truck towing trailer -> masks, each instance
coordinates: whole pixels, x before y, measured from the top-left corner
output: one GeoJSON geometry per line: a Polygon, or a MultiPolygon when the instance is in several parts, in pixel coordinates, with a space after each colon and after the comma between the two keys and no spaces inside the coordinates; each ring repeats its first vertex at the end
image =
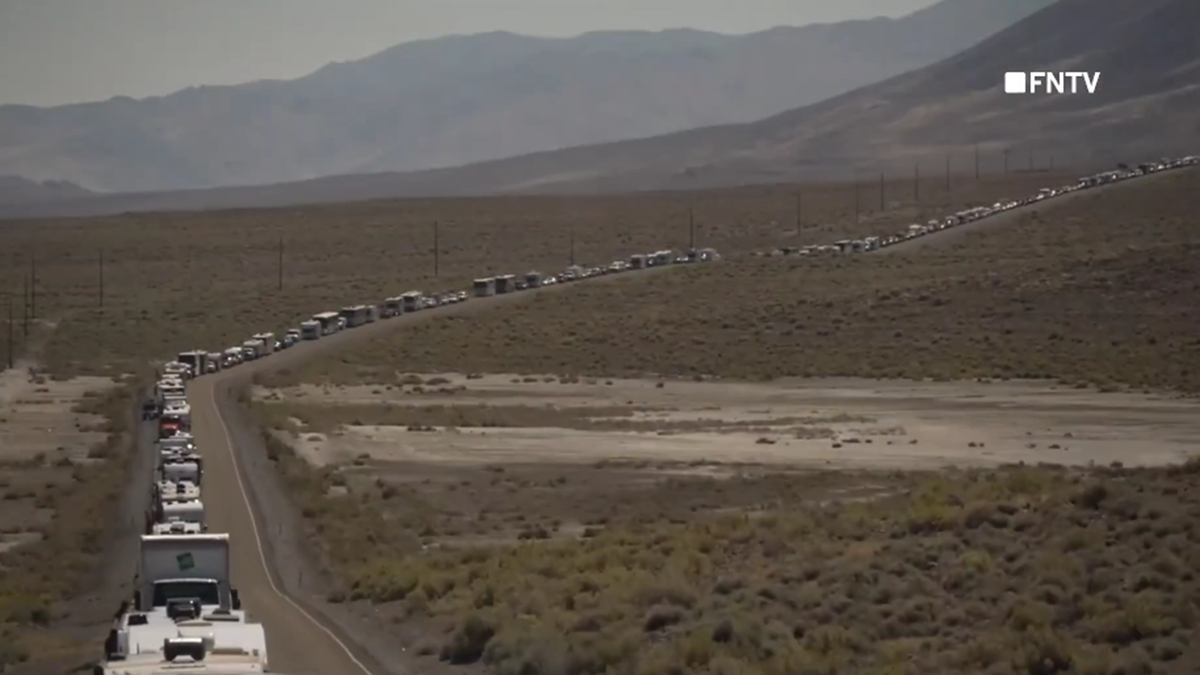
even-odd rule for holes
{"type": "Polygon", "coordinates": [[[265,354],[265,346],[261,340],[252,338],[243,342],[242,347],[243,358],[248,361],[257,359],[265,354]]]}
{"type": "Polygon", "coordinates": [[[115,625],[106,641],[107,661],[93,666],[92,675],[159,675],[178,672],[199,675],[256,675],[269,672],[264,629],[261,625],[229,620],[229,614],[219,610],[194,618],[195,609],[182,603],[172,616],[134,614],[123,616],[115,625]]]}
{"type": "Polygon", "coordinates": [[[201,456],[195,452],[190,454],[176,454],[161,459],[156,476],[160,481],[187,482],[197,485],[201,485],[203,474],[203,464],[201,456]]]}
{"type": "Polygon", "coordinates": [[[207,351],[202,351],[196,350],[192,351],[182,352],[177,355],[177,362],[187,365],[193,377],[205,374],[207,371],[207,351]]]}
{"type": "Polygon", "coordinates": [[[259,351],[258,357],[266,356],[273,353],[276,342],[274,334],[269,332],[257,334],[252,336],[252,340],[260,342],[262,346],[259,351]]]}
{"type": "Polygon", "coordinates": [[[268,672],[265,633],[261,624],[249,622],[230,580],[229,534],[142,535],[137,579],[139,583],[131,606],[123,606],[105,642],[106,662],[93,669],[102,675],[135,674],[156,675],[181,669],[187,672],[232,674],[268,672]]]}
{"type": "Polygon", "coordinates": [[[323,332],[321,324],[314,320],[308,320],[300,323],[301,337],[304,340],[316,340],[320,338],[323,332]]]}

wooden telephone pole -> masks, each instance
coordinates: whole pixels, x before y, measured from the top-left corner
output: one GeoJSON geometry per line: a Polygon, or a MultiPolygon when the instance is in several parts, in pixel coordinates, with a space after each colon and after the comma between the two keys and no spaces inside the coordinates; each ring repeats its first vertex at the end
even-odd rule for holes
{"type": "Polygon", "coordinates": [[[436,279],[439,276],[440,268],[440,248],[439,221],[435,221],[433,225],[434,245],[434,275],[436,279]]]}

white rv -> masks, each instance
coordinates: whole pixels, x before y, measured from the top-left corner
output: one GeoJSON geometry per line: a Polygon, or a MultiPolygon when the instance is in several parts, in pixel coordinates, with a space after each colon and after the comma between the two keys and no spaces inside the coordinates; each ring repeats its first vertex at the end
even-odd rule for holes
{"type": "Polygon", "coordinates": [[[151,534],[156,535],[198,535],[204,533],[204,529],[201,524],[193,522],[173,521],[168,522],[158,523],[152,525],[151,534]]]}
{"type": "Polygon", "coordinates": [[[188,351],[179,353],[175,362],[185,364],[188,368],[192,376],[198,376],[206,373],[207,355],[207,351],[188,351]]]}
{"type": "Polygon", "coordinates": [[[106,675],[142,674],[150,675],[182,669],[188,672],[233,674],[269,672],[265,634],[261,624],[249,623],[230,578],[229,534],[142,535],[137,577],[139,585],[134,596],[133,606],[116,620],[105,642],[106,660],[95,670],[106,675]]]}
{"type": "Polygon", "coordinates": [[[363,305],[356,305],[342,308],[339,313],[340,317],[344,319],[347,328],[354,328],[368,323],[369,310],[367,306],[363,305]]]}
{"type": "Polygon", "coordinates": [[[261,342],[262,346],[258,355],[260,357],[273,353],[276,342],[274,334],[269,332],[267,333],[262,333],[252,336],[252,339],[261,342]]]}
{"type": "Polygon", "coordinates": [[[492,295],[494,290],[493,285],[493,277],[474,279],[472,289],[474,297],[487,297],[492,295]]]}
{"type": "Polygon", "coordinates": [[[241,349],[244,360],[248,361],[257,359],[264,354],[264,347],[262,342],[257,339],[251,339],[243,342],[241,349]]]}
{"type": "Polygon", "coordinates": [[[339,326],[338,319],[340,318],[338,312],[324,312],[313,315],[312,320],[317,322],[321,327],[321,331],[322,335],[330,335],[339,331],[339,326]]]}
{"type": "Polygon", "coordinates": [[[423,308],[423,294],[419,291],[409,291],[401,295],[403,307],[403,311],[406,313],[418,311],[423,308]]]}
{"type": "Polygon", "coordinates": [[[315,340],[320,338],[322,334],[321,323],[312,320],[302,321],[300,325],[301,339],[306,340],[315,340]]]}

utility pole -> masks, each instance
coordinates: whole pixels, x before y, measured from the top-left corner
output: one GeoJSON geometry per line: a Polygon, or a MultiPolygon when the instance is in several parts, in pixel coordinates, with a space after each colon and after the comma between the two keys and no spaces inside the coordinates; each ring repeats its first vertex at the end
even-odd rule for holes
{"type": "Polygon", "coordinates": [[[23,310],[22,314],[23,326],[23,336],[28,337],[30,312],[29,301],[29,288],[30,290],[29,276],[25,276],[23,282],[23,310]]]}
{"type": "Polygon", "coordinates": [[[975,151],[975,180],[979,181],[980,175],[980,163],[979,146],[977,142],[974,149],[975,151]]]}
{"type": "Polygon", "coordinates": [[[1034,167],[1033,154],[1033,149],[1031,145],[1028,150],[1028,169],[1032,172],[1034,167]]]}
{"type": "Polygon", "coordinates": [[[696,248],[696,227],[694,215],[694,207],[689,212],[689,249],[693,252],[696,248]]]}
{"type": "Polygon", "coordinates": [[[854,184],[855,219],[855,224],[860,223],[860,202],[859,198],[860,194],[858,177],[856,174],[854,184]]]}
{"type": "Polygon", "coordinates": [[[914,162],[914,201],[919,204],[920,199],[919,192],[920,177],[919,170],[919,162],[914,162]]]}
{"type": "Polygon", "coordinates": [[[284,253],[283,248],[283,239],[281,234],[278,239],[277,258],[278,256],[277,265],[277,291],[283,291],[283,257],[284,253]]]}
{"type": "Polygon", "coordinates": [[[798,238],[801,234],[802,230],[802,191],[798,191],[796,197],[796,213],[795,217],[796,221],[796,231],[798,238]]]}
{"type": "Polygon", "coordinates": [[[881,171],[880,174],[879,190],[880,202],[880,211],[881,213],[886,210],[885,193],[885,172],[881,171]]]}
{"type": "Polygon", "coordinates": [[[36,259],[32,253],[30,259],[31,266],[30,277],[30,303],[29,308],[30,318],[36,320],[36,286],[37,282],[36,269],[36,259]]]}
{"type": "Polygon", "coordinates": [[[435,220],[433,225],[434,243],[434,275],[436,279],[439,275],[440,269],[440,252],[439,229],[439,221],[435,220]]]}
{"type": "Polygon", "coordinates": [[[104,300],[104,256],[103,249],[100,249],[98,255],[98,278],[99,300],[99,307],[103,308],[104,300]]]}
{"type": "Polygon", "coordinates": [[[950,190],[950,155],[948,152],[945,159],[945,188],[948,193],[950,190]]]}
{"type": "Polygon", "coordinates": [[[7,300],[7,335],[8,357],[8,366],[10,369],[14,367],[14,353],[15,349],[14,342],[13,311],[13,292],[6,292],[7,300]]]}
{"type": "Polygon", "coordinates": [[[575,239],[573,227],[572,225],[569,230],[569,263],[571,266],[575,266],[575,239]]]}

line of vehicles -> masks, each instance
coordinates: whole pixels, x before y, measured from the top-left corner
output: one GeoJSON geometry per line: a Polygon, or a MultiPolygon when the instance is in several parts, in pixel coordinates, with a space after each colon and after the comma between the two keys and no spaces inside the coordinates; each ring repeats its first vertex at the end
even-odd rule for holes
{"type": "Polygon", "coordinates": [[[1043,188],[1035,195],[1015,200],[1001,200],[989,206],[970,208],[940,219],[933,219],[924,224],[914,223],[903,231],[887,236],[870,236],[859,239],[845,239],[829,244],[822,244],[799,247],[783,247],[761,255],[789,255],[812,256],[867,252],[989,217],[1019,207],[1071,193],[1169,170],[1196,166],[1200,159],[1196,155],[1172,159],[1166,158],[1129,167],[1122,165],[1118,169],[1084,177],[1071,184],[1054,188],[1043,188]]]}
{"type": "Polygon", "coordinates": [[[145,534],[141,535],[134,596],[120,606],[105,642],[105,660],[93,668],[94,675],[152,675],[178,671],[235,675],[269,672],[264,626],[252,621],[242,607],[237,589],[232,586],[229,535],[209,533],[202,494],[204,463],[193,438],[191,409],[186,394],[187,381],[204,370],[208,353],[190,352],[189,357],[166,364],[143,411],[143,418],[157,420],[154,475],[146,513],[145,534]]]}
{"type": "Polygon", "coordinates": [[[382,303],[346,306],[337,311],[319,312],[280,334],[266,332],[253,335],[242,343],[219,351],[197,349],[179,353],[174,361],[165,365],[175,372],[186,372],[194,376],[210,374],[287,349],[303,341],[310,341],[385,319],[462,302],[475,298],[512,293],[601,276],[670,265],[710,262],[722,258],[714,248],[702,248],[683,251],[661,250],[643,254],[637,254],[600,266],[571,265],[558,274],[546,275],[534,270],[523,275],[504,274],[474,280],[471,289],[428,293],[417,290],[386,298],[382,303]]]}
{"type": "Polygon", "coordinates": [[[602,267],[571,266],[557,275],[503,275],[475,280],[471,290],[427,294],[413,290],[375,305],[356,305],[317,314],[279,335],[259,332],[241,344],[220,351],[192,350],[179,353],[174,360],[163,365],[154,388],[143,407],[143,419],[156,421],[154,478],[146,512],[145,534],[141,535],[136,586],[133,599],[121,605],[105,643],[105,660],[93,669],[94,675],[156,675],[174,671],[236,675],[269,672],[264,626],[252,621],[242,608],[237,590],[231,584],[229,534],[209,533],[202,492],[204,463],[192,433],[192,415],[186,392],[188,380],[271,355],[306,340],[312,340],[383,319],[461,302],[470,298],[509,293],[604,275],[670,264],[714,261],[721,258],[714,249],[699,249],[678,255],[666,250],[631,256],[602,267]]]}

